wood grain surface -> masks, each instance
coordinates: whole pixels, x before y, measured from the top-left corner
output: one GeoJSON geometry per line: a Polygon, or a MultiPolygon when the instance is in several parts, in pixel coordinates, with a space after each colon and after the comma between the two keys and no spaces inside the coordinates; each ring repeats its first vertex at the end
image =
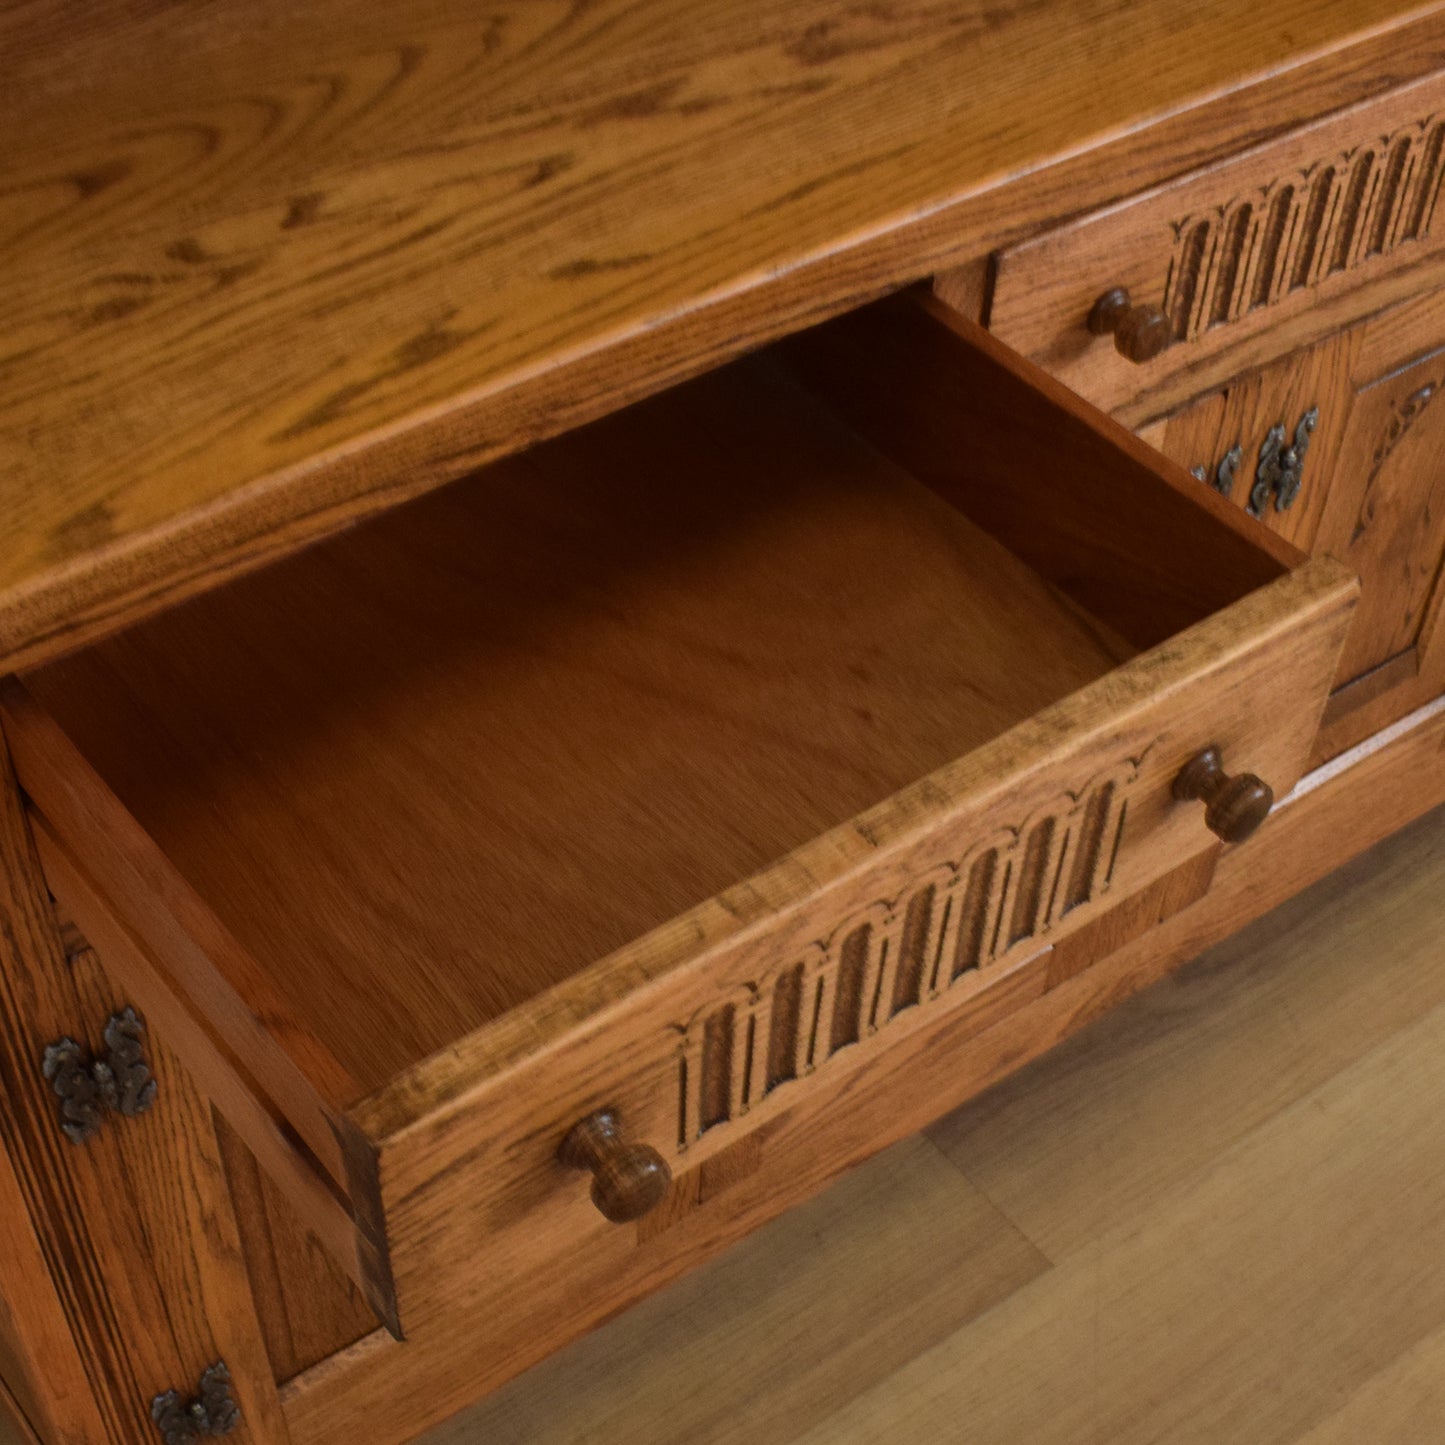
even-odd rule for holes
{"type": "Polygon", "coordinates": [[[0,96],[0,252],[8,278],[0,379],[0,671],[54,653],[522,445],[887,287],[985,252],[997,241],[1131,190],[1438,65],[1445,34],[1439,3],[1380,0],[1131,4],[1112,0],[907,5],[846,11],[812,0],[765,8],[731,1],[500,4],[481,16],[458,0],[395,8],[234,0],[186,13],[123,3],[77,20],[66,6],[34,0],[0,16],[6,83],[0,96]]]}
{"type": "MultiPolygon", "coordinates": [[[[233,1122],[262,1161],[275,1160],[275,1119],[290,1119],[359,1221],[358,1248],[337,1254],[393,1326],[430,1331],[507,1293],[511,1276],[462,1242],[484,1227],[508,1270],[574,1281],[570,1321],[642,1287],[622,1235],[603,1246],[580,1184],[555,1162],[559,1139],[587,1112],[617,1104],[641,1142],[699,1166],[728,1142],[701,1124],[701,1081],[679,1102],[678,1037],[731,997],[776,997],[776,970],[816,954],[841,979],[840,950],[864,916],[875,917],[866,1027],[829,1031],[828,1084],[817,1085],[811,1052],[766,1099],[741,1091],[765,1055],[732,1070],[730,1117],[751,1129],[789,1109],[789,1093],[837,1090],[871,1055],[882,1023],[894,1042],[974,1007],[992,1015],[1024,1001],[1039,952],[1210,846],[1203,808],[1172,799],[1177,770],[1209,743],[1284,793],[1302,772],[1355,594],[1352,578],[1327,558],[1289,569],[1296,552],[928,297],[896,297],[834,324],[816,343],[875,352],[862,393],[907,400],[930,490],[847,427],[860,398],[830,411],[771,355],[749,359],[568,436],[28,677],[51,719],[16,686],[4,703],[54,885],[89,924],[125,937],[144,1005],[189,1014],[204,1076],[253,1094],[233,1122]],[[966,881],[993,839],[1027,839],[1037,853],[997,863],[996,917],[970,963],[911,995],[891,931],[929,876],[966,881]],[[1115,818],[1108,847],[1084,810],[1092,796],[1115,818]],[[1034,532],[1009,493],[1052,521],[1034,532]],[[1097,596],[1118,630],[1087,615],[1097,596]]],[[[496,1371],[518,1361],[515,1341],[490,1353],[496,1371]]]]}
{"type": "Polygon", "coordinates": [[[304,1225],[290,1196],[264,1172],[236,1132],[217,1114],[216,1130],[258,1319],[275,1378],[284,1382],[374,1331],[377,1317],[355,1285],[343,1274],[331,1252],[304,1225]]]}
{"type": "MultiPolygon", "coordinates": [[[[892,1094],[887,1065],[849,1090],[849,1108],[796,1121],[792,1150],[768,1140],[759,1166],[712,1207],[685,1217],[669,1231],[691,1236],[699,1259],[723,1231],[731,1239],[745,1233],[747,1210],[765,1207],[770,1192],[795,1181],[800,1157],[819,1168],[815,1150],[854,1150],[886,1115],[898,1137],[924,1125],[944,1092],[962,1100],[1047,1052],[1086,1024],[1119,1008],[1130,996],[1319,879],[1323,874],[1445,800],[1445,704],[1435,704],[1366,746],[1310,776],[1266,823],[1256,841],[1263,854],[1244,848],[1223,853],[1209,895],[966,1041],[944,1037],[921,1074],[916,1053],[898,1064],[913,1088],[892,1094]]],[[[859,1356],[846,1353],[835,1375],[828,1361],[852,1331],[833,1331],[829,1310],[787,1314],[777,1327],[798,1365],[797,1373],[779,1370],[766,1342],[756,1347],[745,1322],[707,1310],[702,1302],[726,1297],[712,1272],[698,1285],[660,1296],[636,1315],[641,1333],[666,1344],[637,1344],[631,1362],[666,1375],[657,1397],[638,1375],[600,1371],[590,1385],[573,1376],[553,1393],[545,1370],[538,1374],[541,1396],[528,1394],[528,1379],[497,1396],[496,1409],[478,1412],[479,1428],[507,1441],[528,1441],[528,1428],[605,1441],[614,1427],[626,1438],[666,1440],[690,1421],[693,1402],[712,1415],[700,1438],[725,1440],[734,1425],[746,1440],[775,1406],[836,1410],[855,1372],[867,1379],[875,1359],[881,1375],[894,1367],[894,1328],[867,1333],[859,1356]],[[697,1331],[709,1338],[702,1350],[732,1355],[737,1370],[692,1372],[692,1388],[682,1389],[673,1366],[697,1331]],[[604,1392],[617,1384],[620,1415],[593,1410],[593,1386],[604,1392]],[[669,1406],[652,1416],[629,1408],[634,1401],[667,1398],[669,1406]],[[763,1371],[759,1397],[739,1384],[740,1371],[763,1371]],[[820,1380],[812,1407],[796,1397],[820,1380]],[[520,1398],[521,1424],[509,1412],[520,1398]]],[[[476,1337],[454,1330],[429,1350],[398,1345],[379,1334],[303,1376],[284,1391],[288,1418],[300,1438],[343,1445],[361,1420],[384,1442],[411,1438],[423,1413],[464,1399],[479,1358],[476,1337]]],[[[1369,987],[1369,1007],[1390,1011],[1397,1020],[1416,1017],[1419,987],[1438,989],[1441,982],[1413,951],[1376,975],[1360,964],[1375,957],[1367,927],[1338,956],[1337,987],[1369,987]]],[[[839,1235],[841,1255],[827,1252],[836,1231],[814,1218],[795,1233],[783,1222],[779,1259],[819,1263],[819,1278],[798,1288],[812,1301],[851,1280],[852,1235],[839,1235]]],[[[1107,1113],[1098,1132],[1080,1130],[1092,1107],[1093,1090],[1075,1082],[1071,1068],[1042,1103],[1041,1117],[1058,1111],[1062,1141],[1079,1136],[1075,1177],[1084,1176],[1101,1137],[1114,1142],[1107,1113]]],[[[922,1329],[931,1312],[986,1310],[998,1276],[979,1297],[963,1286],[937,1294],[906,1270],[899,1297],[922,1329]]],[[[1161,1095],[1158,1110],[1135,1114],[1183,1145],[1210,1133],[1179,1128],[1183,1109],[1198,1085],[1186,1076],[1161,1095]]],[[[1257,1069],[1245,1070],[1225,1095],[1218,1126],[1227,1133],[1235,1121],[1235,1097],[1258,1094],[1260,1077],[1276,1082],[1267,1050],[1257,1069]]],[[[1288,980],[1276,1017],[1292,1047],[1290,1068],[1308,1064],[1317,1043],[1296,1035],[1288,980]]],[[[743,1297],[790,1296],[785,1273],[770,1263],[743,1297]]],[[[1047,1156],[1038,1162],[1038,1189],[1067,1223],[1071,1194],[1053,1188],[1047,1156]]],[[[1268,949],[1246,953],[1251,973],[1267,980],[1275,957],[1268,949]]],[[[1438,911],[1422,914],[1416,940],[1428,951],[1438,930],[1438,911]]],[[[1128,1197],[1103,1194],[1093,1218],[1106,1224],[1128,1197]]],[[[628,1343],[611,1355],[607,1334],[593,1338],[615,1367],[628,1371],[628,1343]]],[[[1326,936],[1336,916],[1320,908],[1318,893],[1299,908],[1305,918],[1320,913],[1326,936]]],[[[951,1212],[943,1205],[924,1214],[944,1240],[951,1212]]],[[[1348,1046],[1352,995],[1338,1001],[1342,1041],[1348,1046]]],[[[1438,895],[1438,868],[1423,877],[1415,897],[1438,895]]],[[[1214,1028],[1200,1042],[1217,1050],[1227,1045],[1228,1029],[1214,1028]]],[[[1128,1079],[1132,1072],[1105,1054],[1102,1064],[1112,1078],[1128,1079]]],[[[875,1274],[862,1297],[887,1297],[875,1274]]],[[[1025,1276],[1036,1266],[1027,1254],[1012,1257],[1025,1276]]],[[[1313,967],[1308,956],[1297,964],[1301,986],[1313,967]]],[[[1012,1374],[1005,1369],[991,1382],[1006,1390],[1012,1374]]],[[[1395,904],[1387,900],[1376,916],[1388,919],[1395,904]]],[[[1034,1362],[1047,1375],[1053,1355],[1034,1362]]],[[[870,1232],[889,1237],[881,1218],[870,1232]]],[[[979,1217],[961,1202],[964,1220],[979,1217]]],[[[577,1356],[595,1358],[584,1344],[577,1356]]],[[[903,1341],[913,1338],[900,1319],[903,1341]]]]}
{"type": "MultiPolygon", "coordinates": [[[[226,954],[215,959],[261,1016],[297,1018],[283,1046],[315,1036],[356,1085],[307,1069],[335,1105],[346,1105],[481,1023],[495,1019],[1108,672],[1117,661],[1087,620],[996,540],[868,448],[786,376],[750,360],[563,438],[29,677],[27,686],[265,976],[261,995],[226,954]]],[[[1240,543],[1249,586],[1279,574],[1278,563],[1240,543]]]]}
{"type": "Polygon", "coordinates": [[[1294,505],[1281,511],[1272,499],[1265,504],[1261,520],[1297,545],[1339,558],[1361,578],[1361,597],[1314,757],[1333,757],[1434,697],[1445,687],[1445,655],[1439,623],[1445,604],[1445,501],[1441,495],[1445,418],[1438,405],[1445,381],[1445,292],[1420,273],[1418,294],[1313,345],[1305,346],[1207,393],[1151,428],[1155,444],[1176,460],[1215,478],[1220,460],[1236,449],[1240,460],[1231,496],[1236,507],[1248,505],[1259,470],[1262,442],[1276,425],[1290,437],[1308,411],[1318,415],[1294,505]]]}
{"type": "Polygon", "coordinates": [[[58,1128],[56,1097],[38,1067],[47,1045],[66,1036],[91,1046],[108,1018],[129,1001],[88,946],[63,947],[54,908],[45,890],[7,754],[0,743],[0,941],[0,1082],[7,1106],[0,1113],[0,1142],[8,1162],[0,1172],[6,1235],[23,1232],[27,1218],[50,1278],[41,1286],[29,1264],[34,1245],[21,1252],[15,1277],[6,1256],[4,1324],[29,1357],[32,1423],[70,1445],[139,1445],[152,1437],[151,1401],[169,1388],[193,1396],[202,1371],[220,1359],[229,1366],[250,1439],[261,1445],[284,1445],[288,1438],[253,1306],[208,1103],[152,1028],[144,1052],[158,1085],[154,1106],[138,1119],[108,1118],[96,1137],[77,1147],[58,1128]],[[69,1341],[56,1330],[62,1318],[69,1341]]]}
{"type": "Polygon", "coordinates": [[[1134,648],[1151,648],[1302,560],[1303,553],[1248,522],[1117,423],[921,287],[799,334],[778,348],[866,439],[937,492],[1134,648]]]}
{"type": "Polygon", "coordinates": [[[1439,256],[1445,244],[1445,216],[1438,207],[1445,156],[1441,147],[1445,78],[1435,75],[1190,175],[1009,249],[998,257],[988,321],[1002,339],[1107,410],[1136,408],[1143,397],[1192,382],[1250,339],[1316,341],[1335,328],[1331,306],[1360,290],[1355,316],[1370,314],[1390,277],[1439,256]],[[1092,336],[1085,322],[1098,296],[1124,286],[1136,303],[1165,308],[1173,345],[1142,365],[1117,354],[1113,339],[1092,336]]]}
{"type": "Polygon", "coordinates": [[[8,1151],[0,1149],[0,1253],[5,1262],[3,1291],[0,1295],[0,1441],[5,1445],[5,1413],[7,1405],[28,1445],[30,1427],[79,1441],[104,1439],[102,1410],[90,1387],[81,1348],[71,1330],[62,1299],[62,1287],[52,1278],[44,1234],[31,1219],[29,1200],[8,1151]]]}
{"type": "Polygon", "coordinates": [[[1445,1102],[1445,976],[1434,963],[1445,913],[1445,814],[1436,813],[1137,998],[1013,1079],[891,1151],[711,1265],[424,1438],[426,1445],[672,1445],[882,1445],[902,1438],[983,1445],[1176,1442],[1320,1445],[1434,1441],[1445,1406],[1445,1188],[1432,1118],[1445,1102]]]}

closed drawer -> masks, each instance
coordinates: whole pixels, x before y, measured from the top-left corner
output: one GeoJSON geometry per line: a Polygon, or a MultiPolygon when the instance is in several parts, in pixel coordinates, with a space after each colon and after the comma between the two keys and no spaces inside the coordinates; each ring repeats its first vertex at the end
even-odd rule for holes
{"type": "MultiPolygon", "coordinates": [[[[1230,374],[1313,340],[1398,298],[1412,267],[1438,256],[1444,240],[1438,203],[1445,170],[1445,78],[1437,76],[1336,115],[1019,245],[998,255],[990,319],[995,334],[1103,407],[1137,421],[1230,374]],[[1120,336],[1094,333],[1088,323],[1098,300],[1116,289],[1128,294],[1120,336]]],[[[1439,286],[1433,274],[1418,287],[1439,286]]]]}
{"type": "MultiPolygon", "coordinates": [[[[498,1334],[478,1367],[492,1383],[686,1265],[665,1221],[706,1173],[742,1167],[774,1121],[824,1093],[845,1108],[849,1074],[976,1011],[1007,1011],[1048,987],[1043,958],[1115,906],[1218,846],[1201,803],[1172,795],[1179,772],[1209,745],[1283,794],[1303,770],[1355,597],[1354,581],[1337,563],[1300,554],[929,297],[900,295],[542,447],[11,685],[3,711],[51,880],[92,935],[101,927],[197,1054],[257,1156],[316,1176],[311,1215],[355,1222],[353,1268],[408,1347],[438,1348],[479,1321],[498,1334]],[[621,1116],[622,1142],[591,1141],[614,1214],[635,1212],[664,1167],[675,1183],[636,1224],[608,1222],[558,1148],[576,1125],[608,1107],[621,1116]]],[[[848,1161],[808,1158],[807,1136],[782,1131],[807,1190],[848,1161]]],[[[901,1069],[890,1086],[913,1096],[928,1082],[901,1069]]]]}

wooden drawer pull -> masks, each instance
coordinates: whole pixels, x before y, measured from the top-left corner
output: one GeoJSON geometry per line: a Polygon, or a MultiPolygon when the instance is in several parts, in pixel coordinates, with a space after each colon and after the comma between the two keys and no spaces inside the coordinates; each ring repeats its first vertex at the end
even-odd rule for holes
{"type": "Polygon", "coordinates": [[[1087,324],[1090,331],[1097,335],[1113,334],[1116,348],[1120,355],[1135,363],[1144,363],[1158,356],[1168,347],[1172,338],[1169,320],[1162,312],[1153,307],[1132,305],[1130,294],[1125,288],[1115,287],[1100,296],[1089,313],[1087,324]]]}
{"type": "Polygon", "coordinates": [[[1227,843],[1241,843],[1254,832],[1269,814],[1274,802],[1273,790],[1262,780],[1249,772],[1231,776],[1224,771],[1220,749],[1213,744],[1193,757],[1178,774],[1173,785],[1173,796],[1180,800],[1202,800],[1206,805],[1205,821],[1210,830],[1227,843]]]}
{"type": "Polygon", "coordinates": [[[559,1161],[570,1168],[590,1170],[594,1175],[590,1197],[604,1217],[617,1224],[639,1219],[661,1202],[671,1186],[671,1173],[661,1154],[646,1144],[628,1144],[622,1139],[620,1113],[610,1108],[597,1111],[574,1126],[563,1141],[558,1152],[559,1161]]]}

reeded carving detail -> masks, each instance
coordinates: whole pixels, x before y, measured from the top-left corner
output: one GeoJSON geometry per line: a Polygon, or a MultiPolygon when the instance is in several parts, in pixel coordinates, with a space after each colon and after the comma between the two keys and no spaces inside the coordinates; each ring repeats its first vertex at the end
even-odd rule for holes
{"type": "Polygon", "coordinates": [[[1275,179],[1264,187],[1174,222],[1175,243],[1164,304],[1176,340],[1188,339],[1278,302],[1281,298],[1428,236],[1441,190],[1445,118],[1431,116],[1275,179]]]}
{"type": "Polygon", "coordinates": [[[74,1144],[83,1144],[98,1132],[108,1110],[134,1119],[150,1111],[158,1089],[143,1054],[144,1025],[133,1008],[128,1007],[110,1018],[103,1033],[104,1053],[93,1059],[77,1041],[67,1036],[46,1047],[41,1068],[60,1102],[60,1123],[63,1134],[74,1144]]]}
{"type": "Polygon", "coordinates": [[[975,842],[957,860],[940,863],[895,898],[878,900],[840,922],[835,929],[724,999],[712,1001],[686,1024],[678,1025],[678,1147],[683,1150],[709,1130],[741,1117],[772,1091],[821,1067],[842,1050],[871,1038],[908,1009],[929,1006],[966,978],[980,976],[1037,948],[1061,918],[1103,895],[1111,883],[1126,827],[1129,797],[1143,758],[1123,762],[1020,823],[975,842]]]}

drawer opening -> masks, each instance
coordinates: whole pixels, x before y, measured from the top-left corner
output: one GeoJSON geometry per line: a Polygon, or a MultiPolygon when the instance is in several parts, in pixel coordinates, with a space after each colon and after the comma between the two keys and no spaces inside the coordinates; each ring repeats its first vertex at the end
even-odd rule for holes
{"type": "Polygon", "coordinates": [[[1211,840],[1168,799],[1168,780],[1194,748],[1235,740],[1287,789],[1303,764],[1353,593],[1334,563],[1295,568],[1296,552],[926,294],[912,291],[880,302],[488,468],[28,675],[0,703],[39,835],[77,880],[71,908],[103,910],[206,1038],[224,1040],[229,1081],[293,1128],[352,1212],[362,1283],[395,1330],[394,1250],[403,1280],[426,1275],[430,1232],[397,1225],[451,1178],[521,1179],[519,1200],[488,1214],[484,1234],[578,1195],[554,1156],[562,1131],[585,1111],[620,1101],[644,1138],[696,1159],[745,1115],[978,988],[1103,906],[1117,867],[1134,889],[1211,840]],[[632,1009],[646,1029],[609,1063],[547,1070],[566,1038],[588,1059],[632,1009]],[[1284,723],[1266,731],[1243,695],[1267,675],[1289,692],[1284,723]],[[489,1124],[540,1089],[551,1102],[505,1128],[489,1124]]]}
{"type": "MultiPolygon", "coordinates": [[[[1159,535],[1172,519],[1152,473],[1147,515],[1113,456],[1086,531],[1064,493],[1072,439],[1024,387],[977,398],[984,371],[943,321],[904,297],[785,347],[750,358],[516,457],[27,677],[27,685],[150,836],[276,984],[300,1022],[368,1093],[423,1058],[1093,681],[1131,655],[1284,570],[1192,504],[1174,508],[1189,537],[1159,535]],[[937,491],[861,437],[850,421],[911,430],[902,448],[940,445],[909,412],[949,416],[959,455],[910,457],[937,491]],[[1129,534],[1154,527],[1154,549],[1191,548],[1213,557],[1207,576],[1151,576],[1129,534]],[[973,361],[979,376],[955,376],[927,353],[930,338],[945,358],[973,361]],[[960,388],[973,388],[980,415],[967,417],[960,388]],[[1234,542],[1234,578],[1219,543],[1234,542]]],[[[1047,878],[1031,844],[1012,913],[973,946],[991,950],[1030,934],[1045,904],[1067,907],[1087,896],[1082,856],[1068,879],[1047,878]]],[[[833,1038],[856,1037],[858,1022],[838,1013],[833,1038]]]]}

